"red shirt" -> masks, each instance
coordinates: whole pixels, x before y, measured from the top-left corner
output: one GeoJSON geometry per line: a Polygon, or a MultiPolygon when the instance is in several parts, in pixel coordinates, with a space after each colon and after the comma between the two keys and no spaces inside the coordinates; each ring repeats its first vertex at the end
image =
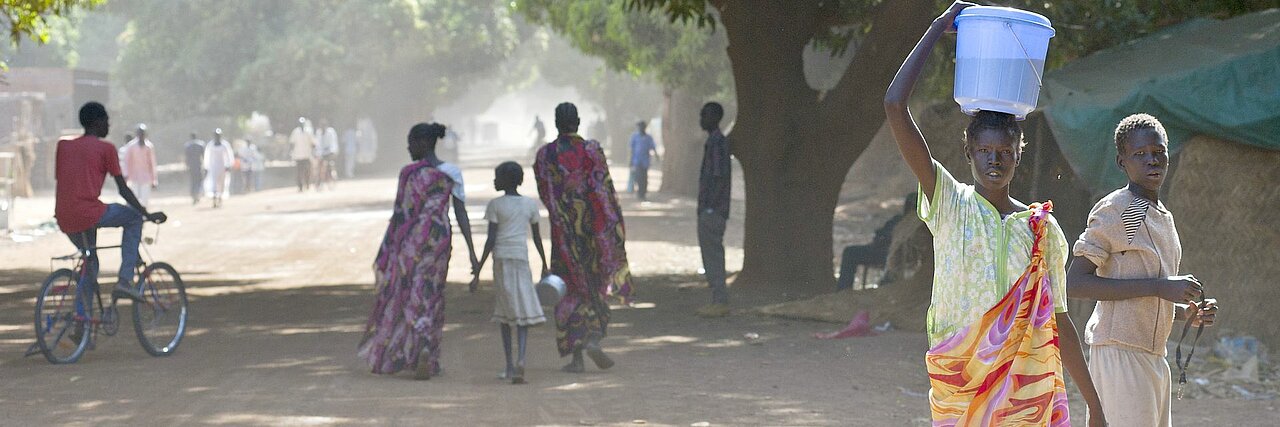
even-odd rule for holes
{"type": "Polygon", "coordinates": [[[120,176],[121,172],[116,147],[109,143],[91,135],[84,135],[76,138],[60,140],[57,144],[55,164],[56,190],[55,216],[60,229],[69,234],[88,230],[96,226],[108,206],[98,199],[107,175],[120,176]]]}

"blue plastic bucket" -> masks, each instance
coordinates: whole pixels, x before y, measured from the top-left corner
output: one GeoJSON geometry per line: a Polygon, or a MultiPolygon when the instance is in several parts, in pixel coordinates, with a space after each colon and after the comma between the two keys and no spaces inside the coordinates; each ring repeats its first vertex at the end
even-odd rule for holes
{"type": "Polygon", "coordinates": [[[1038,14],[1011,8],[975,6],[964,9],[955,19],[958,33],[954,98],[965,114],[974,115],[979,109],[1014,114],[1019,121],[1036,108],[1049,40],[1056,34],[1048,19],[1038,14]]]}

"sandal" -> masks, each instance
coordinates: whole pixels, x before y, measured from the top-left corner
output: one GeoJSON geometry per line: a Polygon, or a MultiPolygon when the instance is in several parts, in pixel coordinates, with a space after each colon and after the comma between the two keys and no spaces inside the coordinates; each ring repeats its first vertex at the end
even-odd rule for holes
{"type": "Polygon", "coordinates": [[[511,384],[525,384],[524,373],[524,366],[517,366],[514,371],[511,378],[511,384]]]}
{"type": "Polygon", "coordinates": [[[590,339],[585,346],[585,349],[587,354],[598,368],[604,370],[608,369],[614,366],[615,362],[605,354],[599,343],[599,338],[594,339],[590,339]]]}
{"type": "Polygon", "coordinates": [[[429,359],[429,352],[425,349],[420,352],[417,364],[414,371],[414,380],[429,380],[432,375],[429,359]]]}

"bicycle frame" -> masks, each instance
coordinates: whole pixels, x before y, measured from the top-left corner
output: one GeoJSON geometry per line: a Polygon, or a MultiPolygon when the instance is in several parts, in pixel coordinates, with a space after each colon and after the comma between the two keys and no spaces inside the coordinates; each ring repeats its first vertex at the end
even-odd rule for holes
{"type": "MultiPolygon", "coordinates": [[[[51,261],[74,261],[73,272],[77,278],[77,292],[74,303],[75,319],[93,326],[94,330],[104,322],[104,315],[106,308],[101,293],[97,277],[89,277],[87,266],[91,262],[97,262],[96,251],[107,249],[121,249],[123,245],[89,247],[70,255],[52,258],[51,261]],[[91,297],[97,300],[98,312],[96,316],[86,307],[84,300],[91,297]],[[92,291],[92,296],[88,293],[92,291]]],[[[144,280],[143,273],[149,263],[146,259],[151,257],[145,245],[140,245],[139,263],[133,267],[138,281],[144,280]]],[[[159,227],[156,228],[154,237],[143,239],[143,243],[151,244],[158,239],[159,227]]],[[[115,305],[114,298],[111,305],[115,305]]]]}
{"type": "MultiPolygon", "coordinates": [[[[88,265],[91,262],[97,262],[93,252],[102,249],[119,249],[121,245],[115,245],[91,248],[66,256],[54,258],[54,260],[75,260],[75,264],[72,270],[77,278],[77,292],[74,303],[75,319],[82,322],[92,325],[95,329],[104,321],[103,316],[106,309],[100,290],[100,285],[96,277],[90,277],[88,265]],[[91,313],[84,302],[88,298],[95,298],[97,302],[97,313],[91,313]]],[[[134,266],[136,275],[141,279],[142,273],[145,269],[146,262],[140,259],[139,265],[134,266]]],[[[113,299],[112,304],[116,304],[113,299]]]]}
{"type": "MultiPolygon", "coordinates": [[[[59,343],[68,332],[74,337],[82,333],[92,349],[93,336],[101,333],[111,337],[118,333],[121,320],[117,306],[118,298],[112,295],[109,305],[104,300],[96,274],[100,265],[98,257],[99,251],[109,249],[122,249],[124,245],[90,246],[91,239],[79,240],[73,234],[72,241],[78,243],[76,252],[68,255],[50,258],[50,268],[53,272],[45,282],[41,296],[37,300],[36,333],[39,339],[27,351],[24,357],[43,352],[52,363],[66,363],[76,361],[85,349],[81,347],[68,359],[53,356],[44,337],[53,332],[53,343],[59,343]],[[54,269],[54,263],[67,260],[71,267],[54,269]],[[68,286],[77,286],[75,294],[66,292],[68,286]],[[51,301],[53,314],[43,313],[51,301]],[[54,331],[55,327],[64,321],[69,323],[54,331]],[[58,295],[52,301],[44,297],[58,295]],[[67,297],[73,300],[68,307],[67,297]],[[98,305],[96,311],[93,306],[95,300],[98,305]]],[[[185,322],[186,301],[178,274],[171,266],[163,263],[154,263],[148,249],[140,245],[137,263],[132,266],[137,281],[128,285],[140,287],[148,299],[132,303],[134,328],[144,349],[153,356],[168,356],[181,338],[185,322]],[[156,348],[140,327],[140,304],[166,311],[169,306],[156,288],[147,289],[152,279],[149,270],[157,267],[177,280],[181,308],[177,334],[170,343],[174,345],[156,348]]],[[[158,239],[159,229],[157,226],[154,236],[143,238],[141,243],[151,245],[158,239]]],[[[73,338],[83,346],[82,338],[73,338]]]]}

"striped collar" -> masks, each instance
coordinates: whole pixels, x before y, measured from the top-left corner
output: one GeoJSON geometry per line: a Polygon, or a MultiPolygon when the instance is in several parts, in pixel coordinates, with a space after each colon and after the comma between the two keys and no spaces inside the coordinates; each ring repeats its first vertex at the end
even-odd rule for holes
{"type": "Polygon", "coordinates": [[[1145,223],[1147,211],[1153,207],[1159,212],[1164,213],[1168,212],[1160,202],[1153,202],[1130,191],[1128,192],[1131,199],[1128,206],[1122,213],[1122,219],[1128,243],[1132,243],[1137,232],[1145,223]]]}

